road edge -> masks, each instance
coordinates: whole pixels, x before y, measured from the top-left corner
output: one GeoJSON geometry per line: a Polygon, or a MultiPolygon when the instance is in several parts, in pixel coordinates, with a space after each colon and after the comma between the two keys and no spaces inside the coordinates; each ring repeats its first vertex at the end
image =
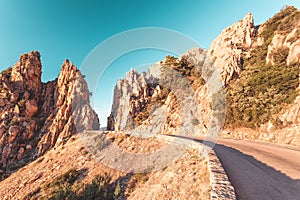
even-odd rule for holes
{"type": "Polygon", "coordinates": [[[211,200],[216,200],[220,199],[225,200],[236,200],[236,196],[234,188],[229,180],[228,176],[223,167],[214,150],[210,148],[205,148],[207,149],[208,159],[209,159],[208,163],[208,167],[210,174],[211,194],[211,200]]]}
{"type": "MultiPolygon", "coordinates": [[[[227,175],[227,174],[215,152],[210,146],[205,146],[206,144],[201,145],[194,141],[189,144],[195,148],[203,147],[200,149],[206,150],[206,154],[208,158],[208,168],[210,175],[210,183],[211,187],[210,198],[212,200],[236,200],[236,196],[234,188],[231,183],[227,175]]],[[[170,139],[170,136],[162,135],[155,135],[155,138],[164,140],[165,139],[170,139]]],[[[180,140],[184,145],[184,138],[180,138],[178,142],[180,143],[180,140]]]]}

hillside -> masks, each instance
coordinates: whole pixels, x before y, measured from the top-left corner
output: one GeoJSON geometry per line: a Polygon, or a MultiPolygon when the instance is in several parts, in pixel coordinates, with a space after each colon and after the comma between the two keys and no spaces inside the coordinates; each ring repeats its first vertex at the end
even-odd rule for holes
{"type": "Polygon", "coordinates": [[[253,45],[242,58],[243,62],[239,80],[234,82],[228,89],[227,124],[236,127],[243,127],[256,128],[272,119],[275,126],[280,126],[282,122],[276,115],[288,104],[292,104],[298,95],[300,62],[298,49],[300,44],[298,32],[300,32],[300,11],[291,7],[287,7],[279,13],[258,28],[257,33],[252,39],[253,45]]]}
{"type": "MultiPolygon", "coordinates": [[[[67,143],[49,151],[35,161],[24,167],[1,182],[0,195],[3,199],[80,199],[86,200],[99,198],[102,199],[153,199],[153,197],[174,198],[172,197],[209,200],[210,187],[209,182],[209,174],[207,166],[207,160],[197,148],[191,148],[179,159],[173,162],[163,170],[143,173],[128,173],[107,167],[99,162],[97,160],[82,143],[82,138],[85,137],[92,139],[99,137],[99,133],[95,132],[88,132],[81,135],[73,135],[67,143]],[[182,186],[182,181],[189,184],[182,186]]],[[[161,146],[164,142],[154,139],[142,139],[123,134],[118,134],[102,133],[107,139],[114,140],[114,144],[127,151],[138,153],[153,152],[161,146]]]]}
{"type": "Polygon", "coordinates": [[[300,11],[293,7],[286,7],[265,23],[257,28],[257,33],[253,38],[253,46],[243,58],[242,72],[240,74],[240,78],[229,86],[227,90],[227,114],[226,118],[227,122],[228,134],[234,137],[258,139],[272,142],[288,144],[299,146],[300,142],[299,131],[299,94],[300,52],[300,39],[299,35],[300,31],[300,11]],[[250,128],[253,130],[247,129],[242,128],[250,128]]]}
{"type": "Polygon", "coordinates": [[[299,127],[300,111],[299,104],[300,42],[300,11],[290,6],[283,9],[263,24],[255,26],[253,16],[249,13],[242,19],[224,30],[213,42],[208,50],[198,49],[192,49],[177,58],[168,56],[162,61],[150,67],[148,72],[140,75],[133,71],[127,74],[123,80],[119,80],[114,92],[114,100],[108,126],[111,131],[116,127],[120,130],[134,130],[138,129],[148,133],[176,134],[182,127],[193,135],[213,134],[210,130],[214,123],[219,123],[218,127],[225,127],[219,136],[263,140],[271,142],[290,144],[296,146],[300,145],[299,127]],[[209,83],[215,67],[218,71],[223,87],[218,91],[212,92],[215,88],[209,83]],[[184,101],[182,93],[186,93],[194,102],[184,101]],[[192,112],[191,120],[185,116],[186,112],[192,112]],[[156,123],[151,123],[158,117],[162,118],[156,123]],[[210,121],[212,116],[217,118],[214,122],[210,121]],[[134,90],[127,90],[127,88],[134,88],[134,90]],[[222,106],[226,103],[226,108],[222,106]],[[184,124],[187,120],[189,124],[184,124]]]}

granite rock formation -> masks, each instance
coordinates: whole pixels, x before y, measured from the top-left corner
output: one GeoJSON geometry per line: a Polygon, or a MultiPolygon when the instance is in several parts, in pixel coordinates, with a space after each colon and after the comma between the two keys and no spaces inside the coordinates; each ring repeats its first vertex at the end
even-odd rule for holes
{"type": "Polygon", "coordinates": [[[150,79],[145,73],[139,74],[134,70],[130,70],[126,75],[124,79],[119,79],[114,89],[114,96],[111,114],[108,118],[108,124],[107,126],[108,130],[116,130],[114,131],[126,130],[134,128],[135,124],[134,123],[134,118],[137,113],[144,111],[145,107],[150,101],[152,95],[157,93],[160,89],[155,87],[159,84],[154,82],[150,83],[150,79]]]}
{"type": "Polygon", "coordinates": [[[241,20],[235,23],[231,26],[222,31],[222,32],[212,43],[208,51],[210,56],[218,70],[226,85],[231,80],[238,77],[243,67],[243,56],[247,54],[251,48],[253,44],[253,39],[257,33],[257,29],[254,25],[254,21],[253,17],[251,13],[249,13],[241,20]]]}
{"type": "Polygon", "coordinates": [[[66,60],[63,64],[58,79],[43,84],[41,80],[42,66],[39,52],[34,51],[27,54],[23,54],[20,59],[14,66],[3,71],[0,75],[0,169],[7,171],[14,170],[31,161],[53,147],[64,143],[70,138],[72,134],[88,129],[99,129],[99,123],[97,115],[92,109],[89,104],[89,96],[87,84],[80,72],[70,61],[66,60]]]}

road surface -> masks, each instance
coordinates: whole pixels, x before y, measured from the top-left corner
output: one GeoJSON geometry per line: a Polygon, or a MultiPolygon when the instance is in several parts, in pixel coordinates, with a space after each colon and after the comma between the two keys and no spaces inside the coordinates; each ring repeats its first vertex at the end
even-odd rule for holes
{"type": "MultiPolygon", "coordinates": [[[[227,173],[230,180],[235,189],[237,199],[246,200],[300,200],[300,151],[290,150],[292,149],[286,149],[266,144],[242,140],[224,139],[220,139],[214,147],[216,153],[224,168],[227,173]]],[[[203,140],[198,140],[199,142],[203,142],[203,140]]]]}

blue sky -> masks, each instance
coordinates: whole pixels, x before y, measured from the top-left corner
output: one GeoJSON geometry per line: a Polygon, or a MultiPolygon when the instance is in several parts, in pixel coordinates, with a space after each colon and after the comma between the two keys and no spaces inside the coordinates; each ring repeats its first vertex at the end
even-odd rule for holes
{"type": "MultiPolygon", "coordinates": [[[[171,29],[182,33],[194,39],[202,48],[208,48],[213,39],[226,27],[239,20],[250,11],[253,15],[256,24],[262,23],[276,13],[285,5],[293,5],[300,9],[300,0],[225,0],[209,0],[205,1],[197,0],[177,1],[147,0],[109,0],[89,1],[35,0],[22,1],[12,0],[0,0],[0,71],[16,63],[21,54],[33,50],[39,50],[42,56],[43,72],[42,77],[43,81],[53,80],[58,75],[61,65],[66,58],[70,59],[79,68],[87,55],[99,44],[112,36],[121,32],[135,28],[150,27],[158,27],[171,29]]],[[[168,53],[162,51],[147,50],[125,55],[116,60],[106,74],[105,82],[100,82],[95,95],[95,107],[100,116],[101,126],[105,126],[105,119],[110,111],[113,88],[116,80],[124,75],[130,68],[155,62],[164,58],[168,53]]]]}

